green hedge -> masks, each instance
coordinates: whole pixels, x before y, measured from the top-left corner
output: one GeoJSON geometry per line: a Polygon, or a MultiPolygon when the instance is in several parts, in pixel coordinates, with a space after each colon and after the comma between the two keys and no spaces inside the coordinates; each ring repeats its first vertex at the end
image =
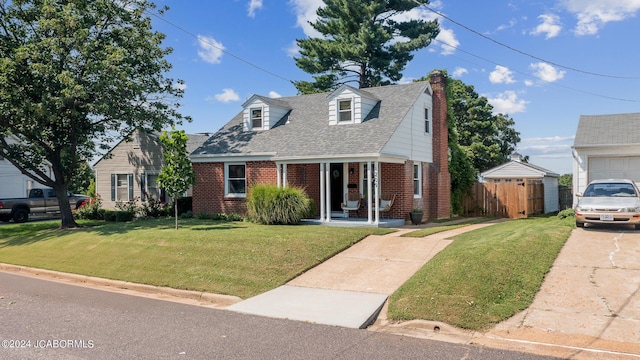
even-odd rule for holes
{"type": "Polygon", "coordinates": [[[114,222],[124,222],[131,221],[134,219],[135,213],[131,212],[132,211],[110,210],[104,210],[104,215],[103,213],[104,219],[105,221],[114,222]]]}
{"type": "Polygon", "coordinates": [[[254,221],[263,224],[282,224],[286,225],[293,224],[299,224],[303,218],[309,214],[311,205],[311,200],[302,188],[292,187],[279,188],[273,185],[258,185],[251,187],[247,199],[247,208],[249,217],[254,221]]]}

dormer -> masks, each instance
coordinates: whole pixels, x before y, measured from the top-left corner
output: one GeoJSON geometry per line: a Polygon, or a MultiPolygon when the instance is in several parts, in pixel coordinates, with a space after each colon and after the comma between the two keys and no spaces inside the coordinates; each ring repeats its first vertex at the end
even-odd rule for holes
{"type": "Polygon", "coordinates": [[[329,115],[329,125],[361,124],[366,117],[379,101],[375,96],[365,91],[347,85],[343,85],[328,95],[329,115]]]}
{"type": "Polygon", "coordinates": [[[246,131],[259,131],[268,130],[274,127],[282,119],[287,115],[291,109],[285,102],[279,100],[258,95],[252,95],[243,105],[243,129],[246,131]]]}

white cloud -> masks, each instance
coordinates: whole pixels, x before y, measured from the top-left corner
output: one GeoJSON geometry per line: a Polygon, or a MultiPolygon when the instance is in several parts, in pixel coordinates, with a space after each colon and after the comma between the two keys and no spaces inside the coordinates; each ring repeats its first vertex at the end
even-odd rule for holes
{"type": "Polygon", "coordinates": [[[275,91],[270,91],[268,95],[271,98],[279,98],[283,96],[281,95],[275,91]]]}
{"type": "Polygon", "coordinates": [[[299,56],[301,50],[296,41],[294,40],[289,47],[285,49],[286,53],[291,57],[295,57],[299,56]]]}
{"type": "Polygon", "coordinates": [[[460,43],[455,36],[453,30],[444,28],[440,24],[440,32],[436,38],[436,39],[442,43],[439,43],[441,49],[440,53],[443,55],[449,55],[454,53],[456,49],[460,44],[460,43]]]}
{"type": "Polygon", "coordinates": [[[575,14],[578,21],[574,31],[578,35],[595,35],[606,23],[614,21],[622,21],[628,18],[633,17],[640,8],[640,0],[600,0],[596,1],[576,0],[561,0],[560,5],[570,12],[575,14]]]}
{"type": "Polygon", "coordinates": [[[465,74],[468,73],[468,70],[464,68],[460,67],[456,67],[454,71],[452,72],[452,76],[458,78],[456,77],[460,77],[465,74]]]}
{"type": "Polygon", "coordinates": [[[512,114],[522,112],[526,110],[527,101],[519,99],[515,91],[506,91],[493,98],[487,98],[489,103],[494,107],[493,112],[495,114],[499,113],[506,114],[512,114]]]}
{"type": "Polygon", "coordinates": [[[496,64],[495,70],[490,73],[489,78],[490,82],[495,84],[500,83],[510,84],[516,82],[512,77],[512,72],[506,67],[501,66],[496,64]]]}
{"type": "Polygon", "coordinates": [[[200,49],[198,50],[198,54],[201,59],[209,63],[216,64],[221,62],[220,58],[222,57],[225,48],[221,43],[217,41],[212,37],[198,35],[197,37],[200,49]]]}
{"type": "Polygon", "coordinates": [[[546,82],[554,82],[563,78],[566,72],[567,71],[559,71],[554,67],[548,64],[543,62],[535,63],[530,65],[530,69],[534,70],[534,76],[546,82]]]}
{"type": "Polygon", "coordinates": [[[251,0],[249,1],[248,10],[248,16],[254,19],[256,10],[258,10],[262,8],[263,4],[262,0],[251,0]]]}
{"type": "Polygon", "coordinates": [[[533,35],[537,35],[546,34],[545,38],[548,39],[552,38],[558,35],[561,31],[562,27],[560,23],[560,16],[553,14],[544,14],[537,17],[542,20],[542,23],[537,26],[535,30],[530,33],[533,35]]]}
{"type": "Polygon", "coordinates": [[[214,95],[213,99],[210,97],[207,98],[208,101],[212,101],[214,99],[219,102],[228,103],[228,102],[237,101],[240,99],[238,94],[232,89],[228,88],[224,88],[222,93],[214,95]]]}
{"type": "Polygon", "coordinates": [[[177,82],[172,86],[176,89],[178,89],[184,91],[187,87],[186,83],[182,82],[177,82]]]}
{"type": "Polygon", "coordinates": [[[321,37],[321,34],[312,27],[309,22],[314,23],[317,19],[316,10],[325,3],[323,0],[290,0],[290,2],[294,7],[294,11],[296,15],[297,19],[297,26],[301,27],[304,33],[309,37],[321,37]]]}

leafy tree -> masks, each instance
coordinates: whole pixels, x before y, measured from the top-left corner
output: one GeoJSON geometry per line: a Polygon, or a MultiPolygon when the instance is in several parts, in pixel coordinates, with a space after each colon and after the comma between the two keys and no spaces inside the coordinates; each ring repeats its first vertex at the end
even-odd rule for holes
{"type": "Polygon", "coordinates": [[[428,4],[429,0],[324,0],[325,6],[317,10],[318,20],[310,25],[322,34],[322,38],[297,39],[297,43],[300,48],[300,57],[296,59],[296,66],[310,74],[314,74],[315,82],[298,81],[293,83],[300,93],[309,93],[329,91],[349,82],[357,82],[359,88],[386,85],[400,80],[404,69],[413,56],[412,52],[427,47],[439,32],[438,21],[404,20],[399,16],[422,4],[428,4]]]}
{"type": "Polygon", "coordinates": [[[179,195],[183,193],[195,183],[195,176],[193,171],[191,162],[188,156],[187,147],[188,137],[183,130],[176,130],[172,127],[171,133],[164,131],[158,140],[164,145],[163,154],[165,163],[158,177],[158,185],[166,191],[174,200],[175,220],[175,228],[178,229],[178,209],[177,202],[179,195]]]}
{"type": "Polygon", "coordinates": [[[61,211],[61,228],[76,227],[66,193],[73,176],[82,162],[107,149],[117,139],[128,136],[136,128],[161,131],[166,125],[181,122],[183,117],[176,109],[180,106],[174,101],[182,96],[183,92],[173,79],[164,77],[171,66],[164,58],[172,49],[160,47],[165,35],[152,30],[151,21],[147,14],[156,9],[154,3],[144,0],[0,0],[0,153],[21,171],[40,183],[56,189],[61,211]],[[40,166],[46,161],[52,166],[54,176],[49,176],[40,166]],[[18,141],[12,145],[6,140],[10,136],[18,141]]]}
{"type": "Polygon", "coordinates": [[[558,180],[558,185],[563,186],[572,187],[572,174],[564,174],[560,176],[558,180]]]}
{"type": "MultiPolygon", "coordinates": [[[[67,188],[70,191],[77,194],[87,194],[89,190],[90,186],[94,179],[95,175],[93,170],[87,161],[81,161],[77,166],[76,170],[69,181],[67,188]]],[[[94,192],[95,190],[95,183],[94,185],[94,192]]]]}
{"type": "Polygon", "coordinates": [[[489,104],[487,98],[478,95],[473,86],[464,84],[461,80],[448,78],[447,85],[450,96],[448,97],[449,109],[449,115],[459,135],[458,144],[466,150],[471,159],[474,168],[479,173],[506,162],[515,149],[520,140],[519,133],[514,129],[515,121],[507,115],[503,114],[493,115],[493,106],[489,104]]]}

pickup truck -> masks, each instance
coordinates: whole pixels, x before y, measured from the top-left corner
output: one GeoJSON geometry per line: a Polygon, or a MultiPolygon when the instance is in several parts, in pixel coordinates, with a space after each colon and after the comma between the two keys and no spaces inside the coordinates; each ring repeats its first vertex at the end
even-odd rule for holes
{"type": "MultiPolygon", "coordinates": [[[[29,191],[29,196],[26,198],[0,199],[0,221],[7,222],[13,219],[15,223],[27,222],[30,213],[58,213],[59,209],[58,200],[54,190],[49,188],[34,188],[29,191]]],[[[82,195],[78,195],[68,192],[69,202],[72,207],[78,208],[89,197],[82,195]]]]}

